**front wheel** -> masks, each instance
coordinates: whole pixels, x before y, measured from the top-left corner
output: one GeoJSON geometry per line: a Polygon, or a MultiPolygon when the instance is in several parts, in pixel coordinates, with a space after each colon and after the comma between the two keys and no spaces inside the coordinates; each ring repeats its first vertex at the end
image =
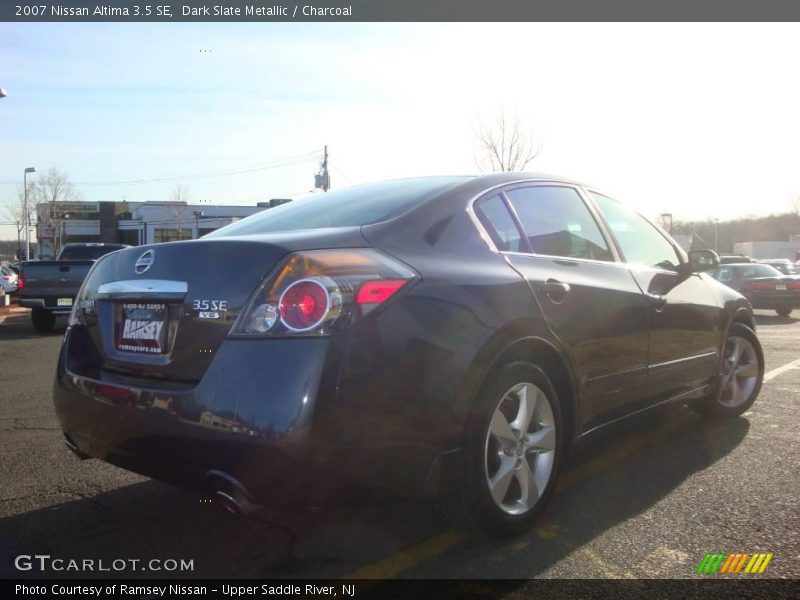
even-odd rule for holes
{"type": "Polygon", "coordinates": [[[496,372],[482,388],[469,421],[465,452],[466,467],[458,492],[441,500],[440,507],[448,518],[457,526],[499,537],[508,537],[528,530],[545,507],[554,490],[564,445],[561,407],[556,391],[545,372],[533,364],[519,361],[507,364],[496,372]]]}
{"type": "Polygon", "coordinates": [[[780,306],[775,309],[778,315],[783,317],[787,317],[791,314],[793,309],[791,307],[787,306],[780,306]]]}
{"type": "Polygon", "coordinates": [[[730,328],[724,350],[719,376],[718,391],[694,406],[700,413],[716,417],[736,417],[748,410],[753,404],[759,394],[764,374],[764,362],[763,353],[759,340],[751,328],[739,323],[733,323],[730,328]]]}

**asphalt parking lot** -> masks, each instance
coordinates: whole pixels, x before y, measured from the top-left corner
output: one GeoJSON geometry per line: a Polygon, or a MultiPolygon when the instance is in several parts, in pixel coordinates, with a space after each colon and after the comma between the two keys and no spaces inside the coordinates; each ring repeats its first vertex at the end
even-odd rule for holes
{"type": "MultiPolygon", "coordinates": [[[[800,320],[759,311],[758,330],[765,349],[768,378],[753,409],[737,420],[708,424],[685,407],[673,406],[631,419],[581,441],[568,462],[556,495],[537,529],[524,537],[503,542],[474,539],[450,530],[426,503],[396,502],[299,511],[262,511],[244,520],[230,517],[190,493],[127,472],[96,460],[79,461],[66,450],[51,406],[50,389],[61,335],[36,335],[24,314],[0,322],[0,577],[18,577],[12,558],[20,554],[44,554],[65,558],[181,558],[193,560],[194,572],[179,573],[181,577],[233,577],[590,578],[696,578],[695,570],[707,552],[767,552],[775,554],[763,577],[800,578],[800,434],[800,363],[781,370],[800,358],[800,320]]],[[[123,571],[112,576],[176,576],[172,573],[123,571]]],[[[86,577],[86,573],[51,573],[55,576],[86,577]]]]}

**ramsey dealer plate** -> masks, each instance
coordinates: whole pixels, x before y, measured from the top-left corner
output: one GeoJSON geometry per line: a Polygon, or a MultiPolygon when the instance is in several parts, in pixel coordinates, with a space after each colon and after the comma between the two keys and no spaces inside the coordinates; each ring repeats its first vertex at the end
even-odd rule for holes
{"type": "Polygon", "coordinates": [[[119,306],[117,313],[118,317],[115,326],[115,346],[117,350],[138,353],[161,354],[167,351],[166,345],[168,325],[168,305],[161,303],[124,303],[119,306]]]}

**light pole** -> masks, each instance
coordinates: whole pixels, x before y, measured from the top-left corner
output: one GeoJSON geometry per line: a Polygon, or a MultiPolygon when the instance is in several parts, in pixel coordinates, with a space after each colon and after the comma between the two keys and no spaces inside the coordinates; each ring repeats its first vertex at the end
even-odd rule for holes
{"type": "Polygon", "coordinates": [[[27,177],[28,173],[36,173],[36,167],[29,167],[24,170],[24,216],[25,230],[26,252],[26,261],[30,259],[30,223],[28,201],[28,194],[27,177]]]}
{"type": "Polygon", "coordinates": [[[665,228],[670,235],[672,234],[673,218],[672,213],[663,213],[660,215],[665,228]]]}
{"type": "Polygon", "coordinates": [[[195,218],[195,239],[199,238],[199,218],[204,216],[204,215],[203,211],[193,211],[193,214],[195,218]]]}

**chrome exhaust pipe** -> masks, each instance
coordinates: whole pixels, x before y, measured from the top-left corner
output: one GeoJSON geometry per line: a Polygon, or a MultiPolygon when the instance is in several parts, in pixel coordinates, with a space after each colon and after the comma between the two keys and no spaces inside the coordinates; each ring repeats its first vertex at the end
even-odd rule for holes
{"type": "Polygon", "coordinates": [[[67,449],[69,450],[77,457],[81,460],[85,460],[91,458],[90,456],[86,454],[79,450],[77,446],[72,442],[70,438],[65,435],[64,439],[64,443],[67,449]]]}
{"type": "Polygon", "coordinates": [[[244,516],[259,510],[260,506],[254,503],[250,495],[242,484],[232,476],[220,471],[210,471],[205,475],[212,485],[214,502],[228,513],[233,515],[244,516]]]}

